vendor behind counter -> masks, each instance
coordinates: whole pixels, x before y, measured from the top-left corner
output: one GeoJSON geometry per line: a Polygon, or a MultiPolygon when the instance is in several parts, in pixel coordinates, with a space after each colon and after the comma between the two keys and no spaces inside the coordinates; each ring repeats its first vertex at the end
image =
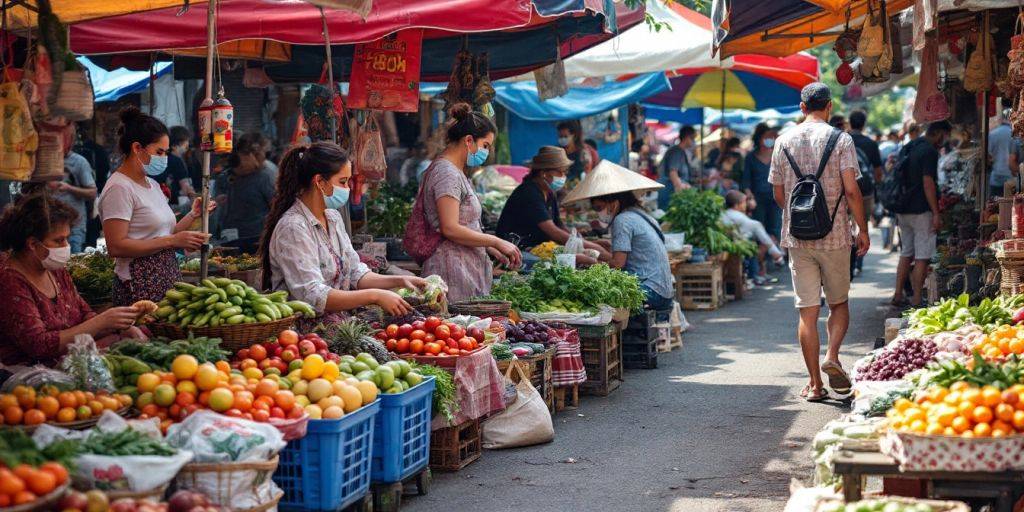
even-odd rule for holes
{"type": "MultiPolygon", "coordinates": [[[[564,149],[553,146],[542,146],[529,163],[530,172],[513,192],[504,206],[497,225],[497,235],[501,238],[515,242],[522,249],[528,249],[549,241],[553,241],[561,245],[565,245],[570,236],[563,223],[560,216],[557,194],[565,184],[567,171],[573,162],[568,158],[564,149]]],[[[601,261],[609,261],[611,257],[610,253],[599,245],[585,241],[584,247],[598,251],[601,261]]],[[[591,258],[582,255],[578,257],[588,261],[577,261],[582,264],[596,262],[591,258]]]]}

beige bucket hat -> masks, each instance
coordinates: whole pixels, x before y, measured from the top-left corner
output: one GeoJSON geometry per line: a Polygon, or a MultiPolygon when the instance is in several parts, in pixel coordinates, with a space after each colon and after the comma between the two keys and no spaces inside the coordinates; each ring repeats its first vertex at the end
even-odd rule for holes
{"type": "Polygon", "coordinates": [[[568,158],[564,149],[556,146],[543,146],[538,149],[537,154],[531,158],[527,165],[530,169],[538,169],[543,170],[558,169],[571,166],[574,162],[568,158]]]}
{"type": "Polygon", "coordinates": [[[665,186],[640,174],[603,159],[599,164],[588,173],[585,179],[574,188],[565,198],[562,202],[564,204],[627,191],[644,192],[660,189],[665,186]]]}

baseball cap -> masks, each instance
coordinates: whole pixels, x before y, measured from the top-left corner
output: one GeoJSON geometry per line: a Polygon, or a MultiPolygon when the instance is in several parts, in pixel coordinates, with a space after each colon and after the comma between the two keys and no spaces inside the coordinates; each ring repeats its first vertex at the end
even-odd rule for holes
{"type": "Polygon", "coordinates": [[[813,82],[803,87],[801,91],[801,102],[807,105],[809,110],[822,110],[831,100],[831,92],[828,86],[821,82],[813,82]]]}

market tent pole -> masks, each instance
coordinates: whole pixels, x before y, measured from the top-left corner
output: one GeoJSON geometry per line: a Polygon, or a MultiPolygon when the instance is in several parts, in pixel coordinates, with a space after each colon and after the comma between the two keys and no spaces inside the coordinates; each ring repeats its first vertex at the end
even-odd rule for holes
{"type": "MultiPolygon", "coordinates": [[[[212,102],[212,91],[214,52],[216,41],[215,28],[215,18],[216,0],[209,0],[207,11],[207,60],[204,86],[205,90],[205,100],[212,102]]],[[[211,151],[202,151],[202,177],[201,228],[203,233],[209,233],[209,210],[208,206],[210,199],[211,151]]],[[[210,248],[210,244],[208,240],[201,246],[201,254],[200,275],[201,279],[206,279],[208,275],[208,263],[210,248]]]]}
{"type": "MultiPolygon", "coordinates": [[[[335,98],[336,91],[333,73],[333,68],[331,42],[325,13],[323,7],[319,6],[322,23],[322,31],[325,45],[328,86],[331,94],[330,96],[333,109],[333,102],[335,98]]],[[[338,143],[337,134],[337,120],[335,116],[330,116],[330,125],[332,142],[338,143]]]]}

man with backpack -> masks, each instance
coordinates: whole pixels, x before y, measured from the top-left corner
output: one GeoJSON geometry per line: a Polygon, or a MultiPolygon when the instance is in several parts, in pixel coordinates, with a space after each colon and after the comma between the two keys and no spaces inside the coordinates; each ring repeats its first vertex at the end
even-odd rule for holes
{"type": "Polygon", "coordinates": [[[828,397],[823,388],[821,371],[829,377],[829,387],[838,394],[849,394],[851,383],[839,360],[839,351],[849,326],[850,316],[848,301],[850,282],[849,268],[851,243],[854,239],[847,210],[851,211],[859,231],[856,238],[857,254],[862,255],[868,251],[870,243],[861,193],[857,181],[859,166],[851,137],[827,124],[832,110],[831,92],[825,84],[816,82],[804,87],[801,93],[801,110],[806,117],[804,122],[784,132],[776,141],[768,181],[773,185],[775,201],[783,210],[782,246],[789,249],[791,271],[799,316],[798,335],[810,379],[800,395],[809,401],[820,401],[828,397]],[[817,327],[822,290],[830,311],[827,323],[828,347],[823,363],[819,363],[820,341],[817,327]]]}
{"type": "Polygon", "coordinates": [[[890,212],[896,214],[901,243],[901,256],[897,270],[896,285],[892,303],[895,307],[916,306],[921,306],[923,289],[929,262],[936,249],[936,235],[941,226],[938,207],[937,174],[939,154],[937,148],[945,144],[951,134],[951,124],[945,120],[929,124],[924,136],[911,141],[901,149],[892,172],[887,178],[880,193],[883,204],[890,212]],[[904,285],[909,274],[914,295],[908,304],[904,294],[904,285]]]}

